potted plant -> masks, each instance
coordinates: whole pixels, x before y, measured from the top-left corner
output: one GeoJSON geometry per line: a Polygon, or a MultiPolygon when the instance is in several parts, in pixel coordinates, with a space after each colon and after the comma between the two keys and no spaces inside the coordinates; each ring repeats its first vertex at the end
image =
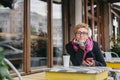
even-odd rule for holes
{"type": "Polygon", "coordinates": [[[0,48],[0,80],[7,80],[5,79],[9,80],[13,80],[10,74],[9,73],[7,66],[4,62],[4,50],[1,46],[0,48]]]}

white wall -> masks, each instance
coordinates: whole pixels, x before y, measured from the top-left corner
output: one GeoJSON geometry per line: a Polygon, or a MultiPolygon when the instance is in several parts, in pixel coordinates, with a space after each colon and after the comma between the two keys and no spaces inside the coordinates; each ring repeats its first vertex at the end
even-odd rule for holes
{"type": "MultiPolygon", "coordinates": [[[[82,0],[75,0],[75,13],[76,14],[72,14],[71,19],[73,16],[74,15],[75,15],[74,18],[75,16],[75,23],[72,24],[70,28],[71,28],[70,31],[71,29],[70,33],[71,31],[70,39],[72,40],[74,36],[73,29],[76,24],[82,23],[82,0]]],[[[73,20],[73,19],[72,18],[72,20],[73,20]]]]}
{"type": "Polygon", "coordinates": [[[75,24],[82,23],[82,0],[75,0],[75,24]]]}

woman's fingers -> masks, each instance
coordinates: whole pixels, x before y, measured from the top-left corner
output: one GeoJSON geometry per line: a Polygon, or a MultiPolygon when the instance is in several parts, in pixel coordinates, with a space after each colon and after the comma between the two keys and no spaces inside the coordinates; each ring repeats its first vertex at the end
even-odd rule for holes
{"type": "Polygon", "coordinates": [[[88,66],[90,64],[88,62],[84,61],[83,60],[83,65],[88,66]]]}
{"type": "Polygon", "coordinates": [[[90,61],[89,60],[85,60],[84,62],[83,60],[83,65],[88,66],[95,66],[95,61],[94,60],[90,61]]]}

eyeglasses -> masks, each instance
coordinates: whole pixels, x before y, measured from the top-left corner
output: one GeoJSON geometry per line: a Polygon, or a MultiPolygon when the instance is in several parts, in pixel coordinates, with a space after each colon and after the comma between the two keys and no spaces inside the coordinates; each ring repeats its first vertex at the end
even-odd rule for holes
{"type": "Polygon", "coordinates": [[[79,31],[75,33],[78,35],[88,35],[88,33],[83,31],[84,32],[79,31]]]}

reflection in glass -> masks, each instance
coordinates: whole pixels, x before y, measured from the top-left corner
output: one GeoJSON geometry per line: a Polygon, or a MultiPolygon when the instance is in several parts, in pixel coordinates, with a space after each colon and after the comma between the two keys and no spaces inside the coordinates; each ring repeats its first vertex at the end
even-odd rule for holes
{"type": "Polygon", "coordinates": [[[60,2],[58,3],[57,4],[57,0],[55,4],[55,2],[52,3],[53,8],[52,12],[53,14],[52,18],[53,26],[52,30],[53,28],[53,58],[54,56],[53,61],[54,65],[61,65],[62,63],[62,54],[63,50],[62,52],[63,45],[62,42],[63,44],[63,34],[62,30],[63,32],[62,28],[63,30],[62,25],[62,7],[61,9],[62,6],[60,2]]]}
{"type": "Polygon", "coordinates": [[[14,1],[14,5],[17,5],[17,7],[12,7],[12,8],[8,6],[9,7],[0,6],[0,45],[5,49],[5,53],[4,54],[6,58],[10,60],[17,69],[21,69],[23,66],[22,67],[23,57],[23,3],[24,5],[23,0],[19,0],[15,2],[14,1]]]}
{"type": "Polygon", "coordinates": [[[47,3],[45,1],[37,0],[31,0],[30,3],[30,9],[31,23],[30,28],[31,26],[31,65],[32,67],[45,66],[47,65],[47,42],[46,44],[47,40],[47,3]]]}

